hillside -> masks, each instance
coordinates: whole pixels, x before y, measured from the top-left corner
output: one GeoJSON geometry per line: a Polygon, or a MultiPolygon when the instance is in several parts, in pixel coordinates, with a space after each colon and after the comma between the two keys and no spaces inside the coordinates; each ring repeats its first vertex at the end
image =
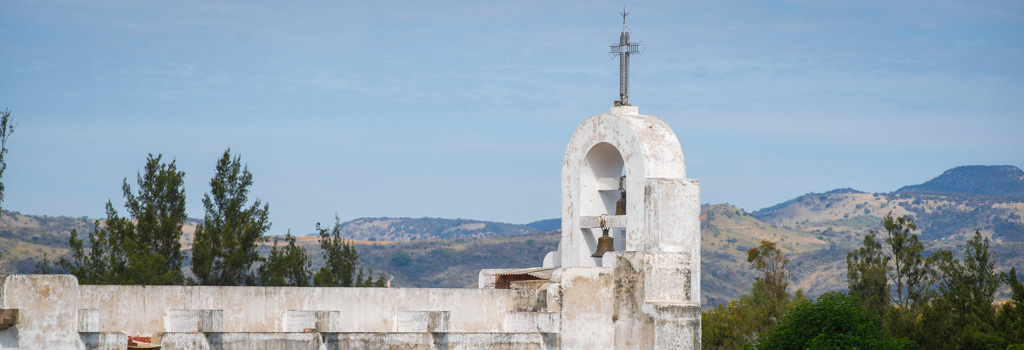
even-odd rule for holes
{"type": "Polygon", "coordinates": [[[4,210],[0,216],[0,254],[4,255],[0,263],[0,273],[21,272],[29,272],[34,269],[36,261],[43,256],[58,256],[67,252],[68,238],[73,228],[83,233],[92,228],[93,223],[86,218],[56,217],[23,215],[18,212],[4,210]]]}
{"type": "Polygon", "coordinates": [[[755,276],[755,272],[747,261],[747,250],[757,246],[762,239],[778,242],[781,250],[790,255],[826,248],[829,243],[809,233],[780,227],[760,221],[744,211],[728,204],[702,205],[701,222],[702,244],[702,297],[704,305],[711,306],[726,302],[748,292],[755,276]]]}
{"type": "Polygon", "coordinates": [[[512,236],[533,233],[538,233],[537,229],[524,225],[460,219],[424,218],[359,218],[342,224],[341,230],[345,236],[357,240],[408,241],[428,239],[463,238],[480,238],[500,236],[512,236]]]}
{"type": "Polygon", "coordinates": [[[476,288],[479,271],[488,268],[523,268],[540,266],[546,253],[557,249],[560,233],[556,232],[548,232],[514,236],[503,236],[474,239],[439,239],[404,242],[397,242],[385,245],[377,244],[365,244],[357,245],[361,262],[376,271],[382,272],[394,278],[391,286],[404,287],[460,288],[476,288]]]}
{"type": "MultiPolygon", "coordinates": [[[[701,215],[702,247],[702,296],[707,307],[726,302],[749,291],[755,273],[746,261],[746,251],[763,239],[776,241],[791,260],[792,289],[802,288],[810,296],[846,288],[845,253],[859,246],[864,236],[872,230],[881,230],[881,218],[887,213],[914,216],[927,250],[950,249],[960,255],[965,241],[976,229],[992,239],[998,272],[1024,263],[1024,196],[955,192],[947,185],[941,192],[930,185],[929,190],[905,188],[893,193],[866,193],[848,188],[804,195],[774,206],[749,213],[728,204],[703,205],[701,215]]],[[[559,238],[560,219],[543,220],[524,225],[460,219],[421,218],[361,218],[341,224],[344,235],[354,241],[365,265],[394,277],[393,286],[416,287],[474,287],[479,269],[492,268],[534,267],[540,265],[545,254],[556,249],[559,238]]],[[[67,252],[67,240],[72,228],[85,234],[94,224],[85,218],[35,216],[5,211],[0,220],[0,273],[30,273],[44,254],[51,258],[67,252]]],[[[993,193],[1012,193],[1013,181],[1003,181],[1009,176],[994,176],[1001,172],[1013,174],[1016,167],[961,167],[946,172],[936,179],[961,179],[935,182],[970,184],[958,187],[993,193]]],[[[309,249],[316,268],[321,262],[317,237],[303,235],[297,242],[309,249]]],[[[190,219],[182,239],[183,249],[189,249],[196,222],[190,219]]],[[[261,250],[265,255],[270,246],[264,245],[261,250]]]]}
{"type": "MultiPolygon", "coordinates": [[[[39,216],[23,214],[16,211],[10,211],[4,210],[0,216],[0,253],[3,257],[0,261],[0,273],[30,273],[34,271],[36,263],[42,260],[44,256],[53,259],[68,252],[68,240],[72,230],[77,230],[80,237],[84,237],[91,231],[97,223],[94,219],[83,217],[51,216],[39,216]]],[[[184,235],[180,241],[185,249],[190,247],[197,223],[196,219],[189,219],[183,228],[184,235]]],[[[103,222],[101,219],[98,224],[102,226],[103,222]]]]}
{"type": "Polygon", "coordinates": [[[811,193],[775,206],[756,211],[752,214],[762,221],[797,230],[820,233],[837,241],[859,242],[861,237],[870,230],[878,228],[878,223],[885,214],[891,212],[896,216],[911,215],[916,219],[922,239],[955,242],[963,241],[977,230],[997,242],[1024,242],[1024,197],[1002,197],[949,193],[916,192],[902,193],[884,193],[840,192],[832,191],[825,193],[811,193]]]}
{"type": "Polygon", "coordinates": [[[905,187],[893,193],[866,193],[850,189],[840,189],[822,193],[810,193],[774,206],[755,211],[752,215],[762,221],[779,227],[813,234],[829,243],[828,249],[799,252],[791,256],[791,267],[795,287],[802,288],[814,295],[827,290],[845,288],[845,252],[859,246],[864,236],[870,232],[883,230],[880,223],[883,216],[890,212],[896,216],[909,215],[914,218],[918,228],[917,233],[928,251],[950,249],[957,254],[962,254],[965,241],[977,230],[993,241],[991,249],[995,253],[997,270],[1005,271],[1014,266],[1024,266],[1024,209],[1024,197],[1017,194],[1021,181],[1021,170],[1011,166],[971,166],[952,169],[925,184],[905,187]]]}
{"type": "MultiPolygon", "coordinates": [[[[473,239],[458,238],[405,241],[363,241],[356,245],[363,263],[377,272],[383,272],[393,277],[392,285],[408,287],[476,287],[479,270],[486,268],[518,268],[539,266],[548,252],[556,250],[560,235],[559,230],[513,236],[501,236],[473,239]]],[[[754,272],[746,261],[746,250],[757,245],[760,239],[778,241],[785,252],[793,255],[827,249],[830,243],[810,233],[781,228],[760,221],[749,214],[728,204],[702,206],[702,296],[707,305],[726,302],[748,291],[753,280],[754,272]]],[[[319,248],[314,237],[301,237],[299,244],[305,245],[314,257],[314,266],[320,264],[319,248]]],[[[808,277],[807,284],[824,279],[808,277]]]]}
{"type": "Polygon", "coordinates": [[[919,185],[907,186],[895,191],[899,193],[922,192],[954,193],[997,196],[1024,196],[1024,171],[1014,166],[1004,165],[1000,166],[961,166],[946,171],[938,177],[919,185]]]}

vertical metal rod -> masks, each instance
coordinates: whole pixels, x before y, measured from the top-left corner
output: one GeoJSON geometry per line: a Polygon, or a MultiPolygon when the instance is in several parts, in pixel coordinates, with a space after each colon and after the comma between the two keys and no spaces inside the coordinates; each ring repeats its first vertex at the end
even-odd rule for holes
{"type": "MultiPolygon", "coordinates": [[[[625,49],[620,55],[620,100],[623,105],[629,105],[628,101],[629,91],[629,56],[630,54],[628,49],[625,49]]],[[[628,48],[629,43],[629,33],[624,31],[620,34],[620,47],[628,48]]]]}
{"type": "Polygon", "coordinates": [[[643,43],[630,43],[630,34],[625,24],[626,15],[630,14],[623,9],[621,13],[623,20],[623,27],[620,36],[619,44],[610,46],[609,55],[612,57],[619,56],[620,60],[620,99],[616,101],[616,105],[629,105],[628,99],[629,97],[629,63],[630,55],[634,53],[639,54],[643,54],[640,48],[643,43]]]}

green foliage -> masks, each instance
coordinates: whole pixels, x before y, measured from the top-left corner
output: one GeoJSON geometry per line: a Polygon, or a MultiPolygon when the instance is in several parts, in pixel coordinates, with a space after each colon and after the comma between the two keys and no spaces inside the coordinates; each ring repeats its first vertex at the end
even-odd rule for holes
{"type": "Polygon", "coordinates": [[[296,245],[296,238],[289,233],[284,237],[288,244],[279,250],[278,245],[278,239],[274,238],[274,243],[270,253],[260,267],[258,277],[260,285],[269,286],[310,286],[312,280],[310,271],[311,263],[311,259],[309,254],[306,249],[296,245]]]}
{"type": "Polygon", "coordinates": [[[764,349],[906,349],[912,347],[912,342],[906,338],[894,339],[884,331],[877,316],[856,303],[856,298],[837,292],[823,294],[815,301],[806,300],[798,303],[767,332],[754,342],[753,348],[764,349]]]}
{"type": "Polygon", "coordinates": [[[393,266],[401,268],[407,266],[412,263],[412,258],[408,253],[403,251],[399,251],[392,254],[391,259],[391,263],[393,266]]]}
{"type": "Polygon", "coordinates": [[[758,248],[752,248],[747,251],[747,259],[762,276],[755,278],[755,286],[768,293],[768,296],[775,300],[782,300],[787,299],[789,295],[786,291],[790,277],[787,267],[789,259],[785,258],[774,242],[762,240],[758,248]]]}
{"type": "Polygon", "coordinates": [[[755,280],[750,293],[730,302],[727,306],[719,305],[715,309],[702,313],[702,349],[739,349],[753,341],[789,309],[789,305],[806,299],[799,290],[792,300],[786,290],[790,277],[787,267],[789,260],[783,256],[775,243],[762,240],[758,247],[748,250],[748,260],[760,274],[755,280]]]}
{"type": "Polygon", "coordinates": [[[107,201],[105,227],[101,227],[97,220],[88,236],[89,250],[85,249],[86,241],[78,237],[77,230],[73,230],[69,239],[70,257],[61,257],[53,267],[46,261],[36,266],[39,272],[50,272],[63,271],[76,275],[82,284],[140,284],[153,285],[182,283],[184,279],[181,269],[183,261],[179,242],[186,217],[185,213],[184,172],[177,171],[175,161],[162,164],[160,155],[154,157],[150,153],[145,168],[145,173],[137,176],[138,192],[134,193],[125,178],[122,188],[129,217],[120,217],[111,202],[107,201]]]}
{"type": "Polygon", "coordinates": [[[1010,272],[1001,273],[1001,279],[1010,287],[1012,295],[1011,299],[1000,306],[997,313],[996,320],[997,326],[1005,330],[1006,337],[1006,341],[1015,344],[1010,347],[1016,346],[1024,350],[1024,283],[1018,279],[1016,268],[1011,268],[1010,272]]]}
{"type": "Polygon", "coordinates": [[[922,314],[917,336],[921,345],[928,348],[945,349],[1002,349],[1006,347],[1014,334],[1006,325],[1000,325],[997,321],[996,310],[992,303],[1001,278],[994,272],[994,257],[989,252],[989,241],[977,232],[967,242],[963,260],[955,260],[951,254],[944,255],[939,266],[944,276],[938,287],[939,294],[922,314]]]}
{"type": "Polygon", "coordinates": [[[1020,298],[1024,298],[1024,285],[1019,285],[1013,268],[1010,275],[995,274],[995,255],[991,253],[989,240],[976,231],[967,242],[962,260],[957,260],[949,250],[941,250],[922,258],[922,246],[910,232],[915,227],[912,219],[905,217],[893,219],[891,213],[882,220],[887,232],[888,256],[872,234],[866,237],[863,246],[856,251],[847,254],[848,280],[851,294],[860,298],[860,303],[882,316],[884,329],[898,336],[907,336],[923,348],[932,349],[1003,349],[1016,342],[1020,342],[1024,328],[1024,315],[1011,300],[998,310],[992,304],[1001,279],[1013,288],[1016,283],[1020,298]],[[881,270],[888,271],[888,281],[878,277],[881,270]],[[888,299],[884,301],[877,293],[884,290],[888,299]],[[895,294],[890,290],[890,286],[895,286],[895,294]]]}
{"type": "Polygon", "coordinates": [[[972,237],[968,240],[963,259],[959,261],[954,260],[943,264],[942,270],[946,277],[940,286],[940,291],[965,313],[967,307],[976,306],[986,307],[992,304],[995,292],[999,284],[999,277],[994,270],[994,256],[990,255],[989,250],[990,245],[988,239],[981,236],[980,232],[976,231],[972,237]]]}
{"type": "Polygon", "coordinates": [[[702,313],[702,321],[701,344],[703,349],[741,349],[745,345],[756,338],[758,334],[765,329],[763,309],[750,295],[745,295],[737,299],[732,300],[726,305],[718,305],[713,309],[702,313]]]}
{"type": "MultiPolygon", "coordinates": [[[[0,115],[0,178],[2,178],[3,174],[7,167],[4,157],[9,150],[5,147],[9,137],[14,131],[16,125],[13,123],[13,119],[10,118],[10,111],[6,109],[0,115]]],[[[4,197],[4,185],[2,181],[0,181],[0,203],[1,205],[4,197]]]]}
{"type": "Polygon", "coordinates": [[[363,267],[357,267],[359,263],[359,255],[354,246],[346,241],[341,235],[341,221],[336,215],[336,221],[332,229],[328,230],[317,223],[316,228],[320,237],[319,241],[324,259],[325,265],[316,274],[313,279],[314,285],[324,287],[384,287],[388,284],[383,274],[378,274],[376,280],[372,269],[364,276],[363,267]]]}
{"type": "Polygon", "coordinates": [[[868,234],[864,238],[862,247],[852,252],[848,252],[846,260],[848,270],[847,277],[850,295],[857,298],[869,309],[880,315],[890,302],[886,277],[890,258],[885,256],[881,243],[875,239],[875,234],[868,234]]]}
{"type": "Polygon", "coordinates": [[[894,218],[890,212],[882,219],[882,224],[886,231],[885,242],[888,246],[889,260],[892,264],[891,268],[887,268],[888,278],[896,289],[894,295],[891,291],[889,295],[893,302],[901,309],[907,309],[926,298],[926,293],[934,282],[935,274],[934,264],[930,264],[922,255],[924,247],[916,235],[912,234],[916,227],[913,217],[905,216],[894,218]]]}
{"type": "Polygon", "coordinates": [[[262,204],[258,198],[247,208],[249,188],[252,184],[252,174],[241,163],[240,156],[231,157],[229,147],[217,163],[215,176],[210,180],[211,192],[204,195],[203,202],[205,210],[205,219],[196,229],[192,255],[192,267],[199,284],[229,286],[257,284],[257,279],[253,272],[253,265],[261,259],[257,250],[258,243],[266,241],[264,233],[268,231],[271,225],[268,219],[270,205],[262,204]]]}

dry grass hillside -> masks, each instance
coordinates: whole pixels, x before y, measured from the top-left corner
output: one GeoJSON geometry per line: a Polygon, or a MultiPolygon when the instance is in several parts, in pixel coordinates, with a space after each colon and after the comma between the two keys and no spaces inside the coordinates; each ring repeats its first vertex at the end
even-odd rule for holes
{"type": "Polygon", "coordinates": [[[359,218],[342,224],[341,229],[343,234],[347,237],[358,240],[407,241],[444,238],[480,238],[500,236],[514,236],[540,232],[534,228],[524,225],[461,219],[423,218],[359,218]]]}
{"type": "Polygon", "coordinates": [[[702,297],[704,305],[714,305],[727,302],[749,291],[754,279],[755,272],[747,261],[747,250],[757,246],[762,239],[777,242],[784,253],[791,255],[823,249],[827,246],[826,242],[807,232],[789,229],[763,222],[742,210],[728,204],[702,205],[701,223],[702,239],[702,297]]]}
{"type": "Polygon", "coordinates": [[[807,232],[828,243],[825,249],[805,251],[791,255],[792,287],[803,289],[813,296],[826,291],[846,288],[846,273],[845,256],[847,251],[859,247],[865,235],[872,231],[882,231],[881,222],[883,216],[890,212],[897,216],[908,215],[915,218],[919,236],[928,251],[948,248],[958,255],[962,253],[965,242],[976,229],[992,240],[991,250],[996,254],[996,270],[1005,271],[1014,266],[1024,266],[1024,213],[1024,198],[1009,196],[994,196],[947,192],[939,193],[918,191],[898,193],[882,193],[870,194],[847,189],[843,189],[822,193],[813,193],[752,213],[758,219],[781,228],[807,232]]]}
{"type": "Polygon", "coordinates": [[[1024,241],[1024,198],[945,193],[866,193],[839,190],[820,194],[811,193],[781,204],[754,212],[754,216],[765,222],[802,231],[817,232],[840,241],[858,241],[870,230],[877,230],[881,218],[891,211],[894,216],[911,215],[918,223],[918,232],[923,239],[956,242],[965,240],[977,230],[997,243],[1024,241]]]}

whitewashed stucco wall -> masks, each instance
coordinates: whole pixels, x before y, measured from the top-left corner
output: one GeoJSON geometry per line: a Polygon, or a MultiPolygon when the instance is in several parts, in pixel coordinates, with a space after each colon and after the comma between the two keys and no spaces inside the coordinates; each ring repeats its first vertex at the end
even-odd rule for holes
{"type": "Polygon", "coordinates": [[[341,312],[337,328],[350,332],[394,332],[399,330],[397,316],[400,311],[449,311],[449,331],[468,332],[501,332],[508,313],[514,310],[516,293],[536,293],[532,291],[504,290],[409,288],[320,288],[298,287],[221,287],[199,286],[109,286],[84,285],[79,287],[78,306],[82,309],[98,309],[99,332],[124,332],[130,335],[147,335],[166,331],[166,317],[170,310],[223,310],[223,332],[254,332],[285,331],[286,313],[290,310],[335,310],[341,312]]]}

